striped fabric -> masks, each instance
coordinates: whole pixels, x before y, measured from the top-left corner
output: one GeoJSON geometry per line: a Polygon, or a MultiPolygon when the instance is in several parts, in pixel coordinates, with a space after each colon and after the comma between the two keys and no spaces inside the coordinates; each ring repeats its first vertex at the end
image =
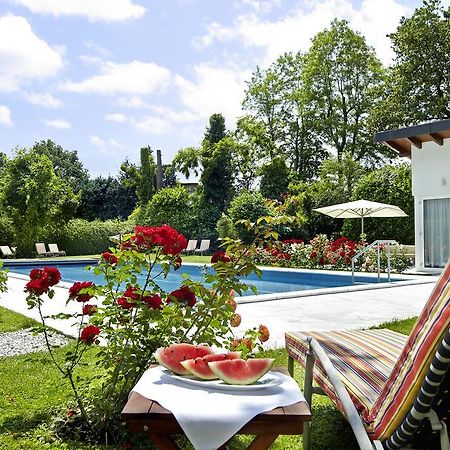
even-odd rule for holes
{"type": "MultiPolygon", "coordinates": [[[[383,443],[384,448],[388,450],[398,450],[404,447],[411,439],[415,435],[420,433],[420,429],[423,424],[422,420],[431,409],[438,413],[439,419],[447,418],[447,427],[449,420],[449,403],[450,359],[450,330],[448,330],[435,355],[423,383],[418,396],[414,402],[413,406],[401,425],[389,439],[383,443]],[[443,401],[446,397],[447,401],[443,401]]],[[[416,448],[425,448],[425,442],[419,446],[417,444],[420,437],[415,436],[414,440],[416,448]]]]}
{"type": "MultiPolygon", "coordinates": [[[[365,330],[338,332],[287,332],[285,336],[287,353],[305,366],[307,347],[306,337],[310,336],[314,337],[324,349],[341,377],[355,405],[362,416],[366,421],[373,405],[378,398],[407,340],[407,336],[388,330],[383,329],[379,330],[365,330]]],[[[314,379],[318,385],[322,387],[329,397],[339,405],[339,401],[319,361],[316,361],[316,366],[314,372],[314,379]]]]}
{"type": "MultiPolygon", "coordinates": [[[[304,339],[308,336],[314,336],[323,347],[339,372],[365,424],[370,438],[385,441],[394,434],[412,408],[433,359],[450,326],[450,261],[445,268],[411,333],[408,338],[386,330],[371,330],[340,333],[336,332],[322,333],[312,332],[286,333],[286,347],[289,355],[304,365],[307,344],[304,339]],[[384,343],[380,337],[384,332],[384,343]]],[[[334,401],[340,406],[335,394],[322,369],[319,365],[315,370],[315,380],[334,401]]]]}

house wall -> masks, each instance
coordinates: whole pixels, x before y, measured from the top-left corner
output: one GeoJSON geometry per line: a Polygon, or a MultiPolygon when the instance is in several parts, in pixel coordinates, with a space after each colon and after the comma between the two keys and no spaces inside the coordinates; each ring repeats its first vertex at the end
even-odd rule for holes
{"type": "Polygon", "coordinates": [[[426,270],[424,267],[424,258],[423,251],[424,247],[423,236],[423,200],[426,199],[450,197],[450,139],[445,139],[443,147],[431,142],[427,142],[422,144],[422,149],[412,148],[411,156],[412,166],[412,191],[415,202],[415,224],[416,270],[426,270]]]}

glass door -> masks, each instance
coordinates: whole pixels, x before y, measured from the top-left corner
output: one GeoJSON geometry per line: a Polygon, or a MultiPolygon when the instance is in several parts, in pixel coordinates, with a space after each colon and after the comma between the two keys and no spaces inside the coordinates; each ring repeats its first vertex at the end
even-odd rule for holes
{"type": "Polygon", "coordinates": [[[438,199],[423,200],[424,223],[424,267],[437,268],[444,267],[450,256],[450,198],[442,198],[438,199]]]}

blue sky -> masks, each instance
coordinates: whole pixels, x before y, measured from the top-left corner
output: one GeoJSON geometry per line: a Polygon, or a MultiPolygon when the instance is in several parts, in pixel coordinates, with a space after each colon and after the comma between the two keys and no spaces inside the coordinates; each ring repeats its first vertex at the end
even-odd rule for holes
{"type": "Polygon", "coordinates": [[[390,62],[392,55],[386,34],[395,30],[401,16],[408,15],[423,2],[411,0],[145,0],[0,0],[0,150],[10,155],[15,147],[30,147],[38,140],[51,139],[66,149],[78,151],[79,157],[92,176],[114,174],[127,156],[133,163],[138,161],[140,147],[147,145],[162,150],[164,162],[170,162],[178,149],[199,144],[211,113],[223,112],[228,127],[233,129],[236,118],[242,113],[240,107],[246,82],[257,65],[266,67],[285,51],[307,50],[311,38],[335,17],[348,19],[352,27],[363,34],[385,64],[390,62]]]}

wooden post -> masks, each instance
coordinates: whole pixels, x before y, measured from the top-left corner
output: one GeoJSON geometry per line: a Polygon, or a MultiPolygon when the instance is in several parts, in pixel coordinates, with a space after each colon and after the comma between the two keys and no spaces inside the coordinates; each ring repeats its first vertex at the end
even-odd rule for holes
{"type": "Polygon", "coordinates": [[[157,164],[156,183],[156,190],[158,191],[162,189],[163,187],[163,174],[162,161],[162,157],[161,150],[157,149],[157,164]]]}

